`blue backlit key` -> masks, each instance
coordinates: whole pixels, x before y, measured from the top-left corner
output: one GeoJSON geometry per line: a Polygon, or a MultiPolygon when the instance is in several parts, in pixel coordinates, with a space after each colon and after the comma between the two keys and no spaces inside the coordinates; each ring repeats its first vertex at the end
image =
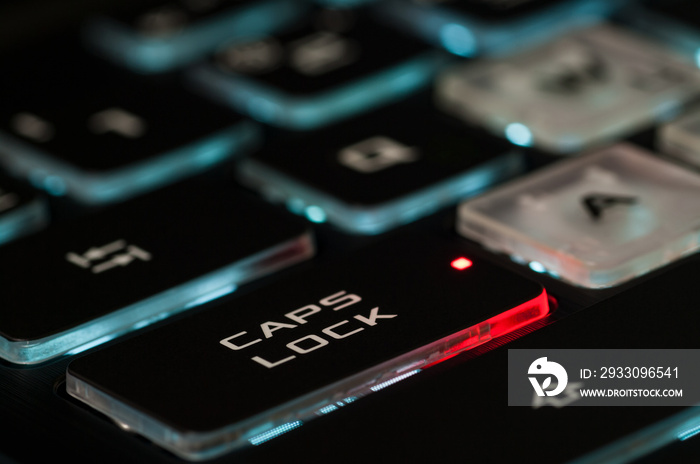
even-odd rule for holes
{"type": "Polygon", "coordinates": [[[469,57],[477,55],[509,52],[547,40],[577,27],[593,24],[602,20],[612,12],[617,10],[627,0],[531,0],[509,1],[477,0],[390,0],[379,4],[379,10],[386,20],[403,29],[411,31],[424,39],[457,55],[469,57]]]}
{"type": "Polygon", "coordinates": [[[264,37],[245,43],[237,42],[223,47],[205,64],[193,70],[189,75],[204,92],[265,123],[300,130],[313,129],[401,98],[427,86],[436,72],[446,61],[446,55],[409,36],[405,36],[378,23],[364,11],[333,9],[318,9],[285,35],[264,37]]]}
{"type": "Polygon", "coordinates": [[[315,249],[304,221],[255,199],[243,198],[229,184],[202,180],[166,188],[135,200],[123,203],[68,223],[63,223],[0,247],[0,271],[3,287],[0,296],[0,357],[13,363],[32,364],[47,360],[79,348],[95,344],[235,290],[241,284],[310,257],[315,249]],[[32,291],[27,291],[22,282],[32,282],[32,291]]]}
{"type": "Polygon", "coordinates": [[[48,209],[44,198],[32,189],[4,176],[0,176],[0,244],[8,241],[27,233],[34,231],[47,224],[48,219],[48,209]]]}
{"type": "Polygon", "coordinates": [[[257,140],[257,124],[230,110],[187,92],[172,79],[151,81],[104,62],[78,49],[72,40],[66,39],[52,46],[7,58],[0,79],[0,161],[16,175],[27,178],[36,186],[56,195],[68,195],[85,203],[97,204],[118,201],[205,170],[249,148],[257,140]]]}
{"type": "Polygon", "coordinates": [[[317,132],[310,138],[290,138],[268,147],[241,162],[240,174],[244,182],[252,185],[273,201],[283,201],[291,211],[304,215],[313,222],[329,222],[351,233],[376,234],[418,219],[460,199],[473,195],[498,182],[522,171],[524,163],[519,149],[487,134],[467,130],[459,123],[446,118],[420,99],[412,99],[317,132]]]}
{"type": "Polygon", "coordinates": [[[304,3],[294,0],[177,0],[163,1],[149,2],[140,11],[97,17],[88,22],[85,29],[85,41],[87,45],[94,47],[106,56],[138,72],[151,73],[167,71],[190,63],[212,50],[222,42],[228,40],[241,40],[273,32],[298,16],[304,9],[304,3]]]}

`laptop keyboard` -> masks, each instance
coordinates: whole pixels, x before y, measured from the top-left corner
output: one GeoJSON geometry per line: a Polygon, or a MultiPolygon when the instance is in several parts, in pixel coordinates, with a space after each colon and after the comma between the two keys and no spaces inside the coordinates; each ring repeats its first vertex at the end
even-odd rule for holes
{"type": "Polygon", "coordinates": [[[1,458],[16,464],[60,457],[80,462],[319,462],[475,460],[499,463],[529,455],[547,462],[686,462],[700,453],[689,432],[700,425],[695,407],[568,408],[552,402],[527,408],[506,405],[508,348],[695,348],[700,184],[697,99],[700,95],[700,71],[688,44],[700,36],[700,22],[677,13],[688,2],[537,0],[515,2],[395,0],[156,0],[67,6],[57,15],[48,1],[0,3],[0,21],[11,34],[1,39],[0,114],[0,375],[1,458]]]}

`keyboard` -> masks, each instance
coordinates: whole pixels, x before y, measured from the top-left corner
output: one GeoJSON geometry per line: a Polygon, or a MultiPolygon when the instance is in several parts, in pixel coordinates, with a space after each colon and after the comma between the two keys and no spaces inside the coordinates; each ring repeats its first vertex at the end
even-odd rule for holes
{"type": "Polygon", "coordinates": [[[33,1],[0,2],[0,280],[0,462],[20,464],[67,458],[74,462],[186,463],[338,462],[539,461],[550,463],[695,462],[700,453],[698,404],[577,406],[578,396],[536,394],[524,378],[528,404],[509,406],[511,354],[524,350],[664,350],[697,348],[700,205],[700,16],[693,2],[566,0],[160,0],[94,3],[33,1]]]}

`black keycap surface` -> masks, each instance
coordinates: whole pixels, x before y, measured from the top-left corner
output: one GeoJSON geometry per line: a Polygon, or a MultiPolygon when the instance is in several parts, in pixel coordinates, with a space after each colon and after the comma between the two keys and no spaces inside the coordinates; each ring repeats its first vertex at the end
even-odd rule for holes
{"type": "Polygon", "coordinates": [[[265,192],[280,192],[293,209],[295,199],[325,209],[329,221],[349,231],[364,233],[378,233],[428,214],[441,207],[478,193],[505,179],[520,173],[524,168],[523,155],[517,147],[487,134],[465,127],[433,109],[420,97],[390,106],[365,116],[344,122],[319,131],[308,138],[296,136],[271,144],[240,163],[240,178],[265,192]]]}
{"type": "Polygon", "coordinates": [[[416,57],[432,50],[428,45],[412,37],[404,35],[377,22],[368,13],[358,13],[351,9],[317,9],[314,13],[308,15],[289,32],[253,43],[232,44],[212,57],[211,65],[224,73],[249,77],[277,92],[300,98],[308,98],[349,84],[416,57]],[[402,47],[394,46],[399,39],[402,47]]]}
{"type": "Polygon", "coordinates": [[[118,200],[199,172],[224,159],[248,149],[256,139],[258,126],[229,109],[196,96],[183,87],[175,76],[150,79],[127,72],[81,50],[76,36],[66,36],[45,47],[38,47],[5,58],[1,64],[6,71],[0,78],[0,97],[4,102],[0,110],[0,140],[4,148],[0,154],[0,160],[16,172],[29,178],[39,187],[50,176],[63,183],[63,191],[52,193],[75,195],[84,201],[95,202],[118,200]]]}
{"type": "Polygon", "coordinates": [[[310,256],[312,249],[306,226],[295,218],[255,199],[243,198],[229,186],[198,181],[174,186],[79,219],[75,222],[56,226],[0,249],[0,260],[3,278],[3,291],[0,297],[0,335],[5,343],[15,344],[16,348],[3,346],[2,356],[16,362],[36,362],[55,356],[86,342],[123,328],[124,322],[115,321],[113,326],[102,328],[104,317],[117,317],[126,310],[132,323],[179,308],[211,291],[240,283],[310,256]],[[22,284],[29,281],[35,282],[35,292],[26,292],[22,284]],[[46,344],[45,351],[34,352],[33,344],[46,344]],[[51,347],[55,340],[68,339],[57,347],[51,347]]]}
{"type": "Polygon", "coordinates": [[[543,317],[549,311],[541,285],[482,260],[473,260],[472,265],[460,271],[450,265],[461,253],[459,242],[419,236],[367,249],[329,268],[319,268],[291,277],[263,290],[216,306],[182,321],[73,361],[68,369],[68,391],[79,397],[169,449],[187,457],[202,457],[238,446],[275,426],[283,426],[292,419],[304,419],[322,406],[361,393],[365,388],[458,352],[462,344],[486,338],[486,331],[496,336],[496,321],[488,328],[481,323],[523,304],[527,309],[514,318],[520,323],[543,317]],[[172,433],[186,438],[177,443],[166,438],[172,433]],[[476,333],[464,330],[481,324],[476,333]],[[429,346],[440,339],[442,347],[429,346]]]}

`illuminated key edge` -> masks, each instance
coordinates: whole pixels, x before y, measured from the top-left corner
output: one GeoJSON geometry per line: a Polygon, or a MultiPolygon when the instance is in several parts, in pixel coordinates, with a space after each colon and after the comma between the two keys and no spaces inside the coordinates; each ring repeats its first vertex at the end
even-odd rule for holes
{"type": "Polygon", "coordinates": [[[66,387],[69,394],[106,415],[126,429],[144,436],[160,446],[187,460],[196,461],[213,458],[251,444],[258,444],[280,435],[276,430],[283,432],[296,428],[312,418],[324,415],[331,411],[330,405],[346,404],[419,373],[421,369],[435,364],[541,319],[549,314],[547,292],[543,289],[538,296],[491,318],[366,370],[355,374],[244,421],[213,431],[183,431],[172,428],[139,411],[132,406],[111,396],[72,373],[69,366],[66,375],[66,387]]]}
{"type": "Polygon", "coordinates": [[[117,63],[140,73],[149,74],[165,72],[188,64],[210,52],[224,41],[242,40],[270,34],[296,20],[305,10],[303,3],[292,0],[264,0],[253,6],[235,8],[187,29],[184,33],[175,34],[169,37],[158,37],[150,38],[137,33],[120,22],[107,17],[96,17],[87,22],[83,29],[84,43],[99,53],[117,63]]]}
{"type": "Polygon", "coordinates": [[[554,38],[575,28],[584,27],[603,21],[627,0],[606,1],[602,0],[573,0],[560,5],[555,5],[525,18],[494,22],[479,19],[443,6],[426,7],[412,2],[404,2],[400,0],[392,0],[378,4],[376,11],[383,20],[401,28],[412,32],[432,44],[442,48],[455,55],[467,57],[497,55],[514,52],[554,38]]]}
{"type": "Polygon", "coordinates": [[[241,75],[226,74],[209,64],[196,66],[187,73],[189,79],[202,94],[217,101],[224,101],[238,111],[266,124],[299,131],[316,129],[378,107],[383,106],[415,92],[431,84],[433,77],[449,62],[449,58],[441,51],[429,51],[389,68],[330,90],[305,97],[294,96],[241,75]]]}
{"type": "Polygon", "coordinates": [[[6,243],[22,236],[36,231],[48,225],[49,221],[49,212],[47,203],[43,198],[37,197],[26,204],[21,206],[14,211],[9,211],[0,215],[0,244],[6,243]]]}
{"type": "Polygon", "coordinates": [[[101,173],[82,170],[77,167],[32,146],[28,143],[12,135],[0,133],[0,141],[6,148],[0,155],[0,160],[14,176],[26,178],[36,187],[56,196],[68,195],[85,204],[103,204],[121,201],[196,174],[243,152],[255,146],[260,137],[260,128],[257,123],[244,120],[228,128],[209,135],[182,147],[124,167],[101,173]]]}
{"type": "Polygon", "coordinates": [[[312,222],[328,222],[348,232],[356,234],[375,235],[385,232],[395,227],[415,221],[432,213],[439,209],[480,193],[497,183],[520,173],[524,170],[524,158],[522,152],[515,150],[505,153],[463,172],[413,192],[378,205],[369,205],[347,204],[333,196],[308,185],[253,159],[243,159],[237,168],[240,181],[259,191],[273,203],[286,203],[293,213],[309,217],[309,207],[319,208],[323,215],[324,221],[315,221],[311,218],[312,222]]]}
{"type": "Polygon", "coordinates": [[[590,453],[571,462],[570,464],[610,464],[623,462],[630,462],[649,454],[675,442],[691,437],[690,432],[700,427],[700,413],[699,404],[658,422],[590,453]]]}
{"type": "Polygon", "coordinates": [[[234,291],[238,286],[311,258],[315,253],[314,240],[310,231],[306,231],[299,236],[290,240],[261,251],[241,260],[180,285],[166,290],[133,304],[65,331],[36,340],[15,340],[0,336],[0,357],[14,364],[30,365],[44,362],[65,354],[75,354],[156,322],[234,291]]]}

